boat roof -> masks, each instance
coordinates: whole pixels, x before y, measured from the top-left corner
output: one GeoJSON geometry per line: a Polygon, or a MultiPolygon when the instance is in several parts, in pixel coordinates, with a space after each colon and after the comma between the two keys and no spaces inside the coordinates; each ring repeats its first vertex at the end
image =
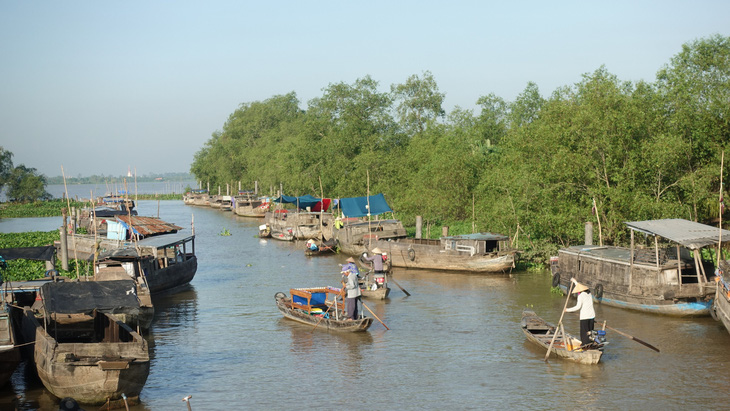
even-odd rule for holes
{"type": "Polygon", "coordinates": [[[43,297],[46,314],[54,313],[69,314],[83,313],[90,314],[95,310],[110,313],[127,313],[134,314],[138,312],[140,306],[140,302],[136,294],[136,283],[130,279],[128,280],[97,281],[63,282],[50,282],[42,285],[40,289],[43,297]]]}
{"type": "Polygon", "coordinates": [[[508,240],[510,237],[500,234],[485,232],[483,233],[477,233],[461,235],[458,235],[443,237],[443,239],[465,240],[486,241],[501,241],[508,240]]]}
{"type": "Polygon", "coordinates": [[[120,216],[115,217],[127,227],[131,226],[134,231],[139,235],[146,236],[165,233],[176,232],[183,229],[181,227],[164,221],[160,219],[151,217],[118,215],[120,216]]]}
{"type": "Polygon", "coordinates": [[[730,241],[730,231],[707,225],[683,219],[662,219],[658,220],[653,220],[629,222],[624,223],[631,229],[647,234],[654,235],[670,240],[690,249],[698,249],[710,245],[717,244],[719,239],[721,242],[730,241]]]}
{"type": "Polygon", "coordinates": [[[388,212],[392,212],[392,210],[385,199],[384,195],[381,193],[375,195],[360,197],[341,198],[339,201],[344,216],[349,217],[361,217],[379,215],[388,212]]]}
{"type": "Polygon", "coordinates": [[[49,245],[50,246],[32,247],[1,248],[0,249],[0,257],[5,260],[11,260],[20,259],[44,261],[52,261],[56,250],[53,245],[49,245]]]}
{"type": "Polygon", "coordinates": [[[172,234],[168,234],[151,237],[140,240],[138,243],[140,247],[151,247],[159,249],[180,244],[191,241],[196,237],[186,233],[174,233],[172,234]]]}

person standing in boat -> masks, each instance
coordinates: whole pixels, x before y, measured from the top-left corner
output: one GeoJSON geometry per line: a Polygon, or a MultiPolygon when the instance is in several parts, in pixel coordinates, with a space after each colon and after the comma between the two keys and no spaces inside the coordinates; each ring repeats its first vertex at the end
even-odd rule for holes
{"type": "MultiPolygon", "coordinates": [[[[341,265],[342,284],[343,288],[347,289],[348,278],[351,273],[355,274],[359,284],[359,270],[357,266],[353,257],[348,257],[345,264],[341,265]]],[[[348,312],[348,306],[349,300],[346,295],[345,302],[345,311],[348,312]]]]}
{"type": "Polygon", "coordinates": [[[590,336],[590,335],[594,328],[595,314],[593,304],[593,300],[590,294],[588,287],[578,282],[573,278],[570,279],[574,284],[572,294],[578,294],[576,305],[565,310],[567,312],[572,312],[579,311],[580,327],[580,333],[581,345],[584,346],[588,345],[592,342],[590,336]]]}
{"type": "Polygon", "coordinates": [[[354,271],[349,271],[346,279],[345,288],[347,293],[346,298],[346,308],[348,319],[356,320],[360,314],[359,311],[361,292],[358,279],[357,269],[356,266],[354,271]]]}
{"type": "Polygon", "coordinates": [[[363,255],[363,259],[367,261],[371,261],[373,263],[374,281],[380,286],[384,284],[384,280],[386,273],[384,269],[384,259],[383,252],[377,247],[372,250],[373,255],[371,256],[363,255]]]}

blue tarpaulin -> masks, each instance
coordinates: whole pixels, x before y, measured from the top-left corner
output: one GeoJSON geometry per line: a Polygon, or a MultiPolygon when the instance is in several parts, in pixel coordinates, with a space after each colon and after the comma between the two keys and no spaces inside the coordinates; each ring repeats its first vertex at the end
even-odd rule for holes
{"type": "Polygon", "coordinates": [[[345,217],[360,217],[377,215],[392,211],[385,199],[383,193],[375,195],[362,197],[340,198],[340,206],[345,217]]]}
{"type": "Polygon", "coordinates": [[[308,207],[313,207],[322,200],[321,199],[308,195],[298,197],[288,196],[283,195],[273,201],[280,203],[288,203],[295,204],[298,208],[302,209],[306,209],[308,207]]]}

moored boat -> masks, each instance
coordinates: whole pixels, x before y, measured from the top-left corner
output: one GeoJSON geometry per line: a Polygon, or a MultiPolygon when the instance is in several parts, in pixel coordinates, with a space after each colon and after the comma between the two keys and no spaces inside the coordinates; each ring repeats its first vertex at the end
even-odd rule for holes
{"type": "Polygon", "coordinates": [[[270,207],[271,203],[267,197],[258,197],[252,192],[244,191],[233,197],[233,212],[237,215],[245,217],[258,218],[264,218],[270,207]]]}
{"type": "Polygon", "coordinates": [[[721,321],[726,330],[730,333],[730,283],[728,274],[730,274],[730,263],[723,259],[716,274],[715,280],[717,283],[716,293],[710,313],[715,320],[721,321]]]}
{"type": "Polygon", "coordinates": [[[315,288],[302,288],[290,289],[290,297],[281,292],[275,293],[275,300],[277,307],[285,318],[326,330],[341,332],[359,332],[366,331],[372,323],[373,319],[369,317],[362,317],[356,320],[347,319],[342,298],[344,294],[342,289],[330,287],[317,287],[315,288]],[[327,299],[329,295],[334,296],[332,300],[327,299]]]}
{"type": "Polygon", "coordinates": [[[550,354],[559,357],[565,358],[583,364],[596,364],[600,361],[603,351],[603,344],[597,344],[586,349],[582,348],[580,339],[574,337],[569,334],[560,331],[554,326],[543,319],[537,316],[535,312],[531,310],[524,310],[522,314],[521,323],[521,327],[523,332],[529,341],[538,345],[546,350],[550,349],[550,354]],[[554,336],[557,331],[558,335],[554,336]]]}
{"type": "Polygon", "coordinates": [[[722,242],[730,240],[730,231],[724,230],[718,233],[718,228],[682,219],[664,219],[625,223],[631,231],[631,247],[583,245],[569,247],[559,250],[557,268],[553,275],[552,286],[558,286],[566,293],[572,277],[590,288],[594,299],[602,304],[652,313],[677,316],[703,316],[709,314],[716,291],[715,281],[708,281],[707,275],[714,273],[713,262],[703,261],[700,250],[708,246],[717,246],[718,239],[722,242]],[[636,246],[635,231],[653,239],[651,247],[636,246]]]}
{"type": "Polygon", "coordinates": [[[146,340],[128,326],[111,315],[86,306],[74,308],[69,307],[71,300],[56,292],[56,285],[65,283],[47,283],[40,288],[44,306],[39,314],[27,307],[23,310],[22,329],[26,341],[34,341],[34,360],[37,372],[46,389],[59,398],[71,397],[84,404],[101,404],[120,399],[123,395],[136,402],[149,374],[150,359],[146,340]]]}
{"type": "Polygon", "coordinates": [[[391,265],[395,267],[464,271],[484,273],[502,273],[510,271],[514,268],[516,251],[509,246],[509,237],[500,234],[486,233],[449,236],[435,239],[398,238],[389,240],[379,239],[373,242],[373,246],[387,252],[391,265]]]}
{"type": "Polygon", "coordinates": [[[375,247],[373,243],[378,240],[405,238],[407,233],[401,222],[396,219],[379,219],[371,220],[372,215],[378,217],[386,213],[393,213],[382,193],[373,196],[342,198],[339,201],[344,218],[335,219],[335,229],[333,233],[341,252],[357,257],[375,247]]]}

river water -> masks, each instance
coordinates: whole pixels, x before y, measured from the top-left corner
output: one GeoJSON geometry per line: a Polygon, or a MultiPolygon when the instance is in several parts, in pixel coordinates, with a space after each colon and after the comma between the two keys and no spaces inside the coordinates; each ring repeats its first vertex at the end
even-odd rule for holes
{"type": "MultiPolygon", "coordinates": [[[[412,294],[408,297],[394,285],[388,301],[363,300],[390,329],[375,321],[367,333],[342,335],[284,320],[274,305],[274,293],[296,287],[339,285],[339,267],[346,255],[305,257],[302,243],[286,243],[256,238],[259,220],[247,219],[214,209],[188,206],[179,201],[162,201],[159,218],[189,228],[194,219],[199,269],[189,288],[155,299],[155,319],[149,334],[152,359],[150,374],[135,411],[188,409],[182,398],[191,395],[192,410],[343,408],[377,410],[404,409],[555,409],[727,409],[726,391],[730,381],[730,334],[712,318],[680,319],[596,306],[598,320],[661,348],[660,354],[612,331],[601,364],[589,366],[558,359],[543,362],[544,351],[526,341],[519,324],[522,308],[529,307],[551,322],[557,322],[566,299],[550,292],[549,272],[514,272],[510,275],[484,275],[396,269],[394,279],[412,294]],[[219,235],[227,229],[231,236],[219,235]]],[[[57,402],[37,381],[23,373],[23,366],[14,375],[12,385],[0,391],[0,409],[57,410],[57,402]]],[[[139,201],[139,215],[157,215],[157,201],[139,201]]],[[[578,315],[566,314],[566,331],[576,334],[578,330],[578,315]]]]}

